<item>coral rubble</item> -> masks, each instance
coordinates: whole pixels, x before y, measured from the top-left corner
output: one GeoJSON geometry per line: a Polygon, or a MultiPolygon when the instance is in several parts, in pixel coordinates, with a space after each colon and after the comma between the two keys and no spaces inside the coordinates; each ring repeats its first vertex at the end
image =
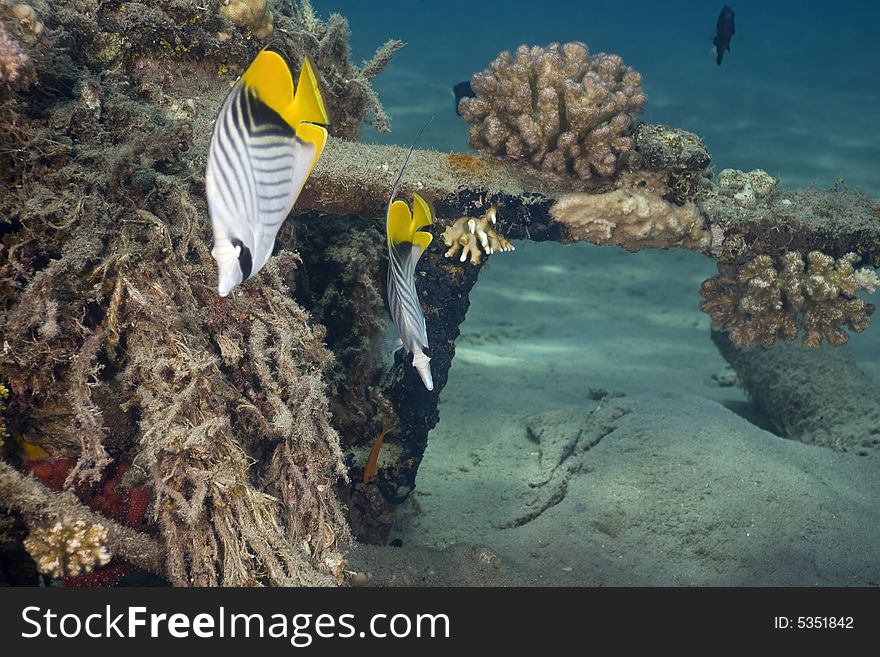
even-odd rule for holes
{"type": "Polygon", "coordinates": [[[643,92],[641,76],[623,63],[618,55],[600,53],[591,57],[585,43],[571,42],[563,44],[553,43],[546,47],[520,46],[513,55],[505,51],[485,70],[474,75],[471,84],[477,97],[461,99],[459,107],[462,117],[470,124],[469,143],[475,149],[516,160],[525,160],[535,168],[579,179],[614,175],[620,167],[621,158],[633,148],[632,131],[635,119],[642,111],[648,99],[643,92]]]}
{"type": "Polygon", "coordinates": [[[564,227],[568,240],[581,240],[601,245],[612,243],[632,251],[644,248],[698,248],[709,239],[696,204],[690,202],[680,205],[669,202],[650,190],[636,191],[632,189],[622,188],[601,194],[575,193],[562,196],[551,208],[551,216],[564,227]]]}
{"type": "Polygon", "coordinates": [[[876,274],[868,268],[855,269],[854,264],[860,260],[856,254],[848,254],[838,259],[813,250],[804,258],[800,252],[790,252],[779,258],[762,254],[742,264],[718,263],[719,274],[703,283],[700,292],[705,299],[699,307],[712,318],[713,330],[729,332],[732,342],[738,346],[771,345],[778,339],[793,341],[803,328],[803,345],[817,348],[823,340],[834,346],[845,344],[849,338],[842,326],[858,333],[866,329],[875,307],[856,297],[861,290],[873,292],[880,283],[876,274]]]}
{"type": "Polygon", "coordinates": [[[106,546],[107,536],[107,529],[98,524],[87,525],[84,521],[65,518],[48,527],[35,527],[24,541],[25,547],[36,563],[38,571],[56,578],[75,576],[89,572],[95,567],[109,563],[111,555],[106,546]]]}
{"type": "Polygon", "coordinates": [[[516,248],[502,235],[498,233],[495,229],[497,211],[495,207],[491,207],[480,219],[464,217],[458,219],[444,230],[442,237],[446,246],[450,247],[444,256],[448,258],[454,257],[461,251],[460,261],[464,262],[469,259],[472,264],[476,265],[480,263],[481,257],[481,251],[488,255],[498,252],[512,251],[516,248]]]}

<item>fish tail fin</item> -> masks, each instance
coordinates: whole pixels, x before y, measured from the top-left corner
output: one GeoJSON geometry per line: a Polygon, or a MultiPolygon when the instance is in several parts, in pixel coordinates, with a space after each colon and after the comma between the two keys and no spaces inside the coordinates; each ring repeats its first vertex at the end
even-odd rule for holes
{"type": "Polygon", "coordinates": [[[388,242],[393,245],[412,241],[414,234],[412,227],[412,214],[408,204],[402,200],[396,200],[391,203],[388,208],[386,224],[388,242]]]}
{"type": "Polygon", "coordinates": [[[430,364],[430,357],[420,351],[419,351],[413,355],[413,365],[427,390],[432,391],[434,387],[430,364]]]}

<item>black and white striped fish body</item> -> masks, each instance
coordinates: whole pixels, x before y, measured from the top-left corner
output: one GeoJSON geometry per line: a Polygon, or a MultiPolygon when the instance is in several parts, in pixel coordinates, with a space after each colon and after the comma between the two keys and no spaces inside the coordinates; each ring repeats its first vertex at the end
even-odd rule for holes
{"type": "Polygon", "coordinates": [[[206,178],[206,189],[214,241],[212,255],[218,264],[218,293],[224,297],[236,286],[259,272],[271,255],[277,233],[296,201],[326,142],[326,129],[307,121],[328,122],[311,64],[305,59],[295,95],[289,68],[279,54],[263,50],[227,96],[216,122],[210,146],[206,178]]]}
{"type": "Polygon", "coordinates": [[[403,348],[413,356],[413,364],[427,389],[433,391],[433,381],[429,363],[430,359],[424,351],[428,348],[427,327],[415,284],[415,272],[419,259],[431,242],[432,234],[417,229],[431,224],[431,211],[426,201],[418,194],[414,194],[413,212],[403,200],[392,201],[388,207],[386,225],[389,257],[387,287],[389,308],[403,348]]]}

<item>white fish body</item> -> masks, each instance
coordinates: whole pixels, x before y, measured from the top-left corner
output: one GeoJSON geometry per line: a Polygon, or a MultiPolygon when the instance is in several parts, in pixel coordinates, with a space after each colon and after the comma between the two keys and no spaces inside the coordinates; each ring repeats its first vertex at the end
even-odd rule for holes
{"type": "Polygon", "coordinates": [[[428,346],[426,323],[415,284],[415,270],[419,259],[432,240],[432,234],[417,229],[432,224],[431,206],[420,196],[414,193],[412,212],[406,202],[399,200],[390,202],[387,209],[386,226],[389,259],[387,285],[389,308],[404,350],[413,355],[413,364],[428,391],[433,390],[433,381],[430,366],[430,358],[423,352],[428,346]]]}
{"type": "Polygon", "coordinates": [[[271,255],[277,233],[293,206],[322,151],[327,138],[327,130],[317,123],[330,123],[318,89],[316,76],[309,60],[304,60],[295,94],[290,70],[283,58],[275,52],[262,50],[227,96],[216,121],[210,146],[206,176],[206,190],[214,243],[212,254],[218,265],[218,294],[225,297],[236,286],[259,272],[271,255]]]}

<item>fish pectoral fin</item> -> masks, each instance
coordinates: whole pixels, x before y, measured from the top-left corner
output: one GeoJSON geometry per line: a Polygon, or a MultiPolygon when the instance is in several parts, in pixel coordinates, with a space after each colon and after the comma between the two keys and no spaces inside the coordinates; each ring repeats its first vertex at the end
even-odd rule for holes
{"type": "Polygon", "coordinates": [[[310,60],[306,57],[303,62],[299,78],[290,108],[289,116],[291,124],[295,126],[304,122],[321,124],[326,125],[330,123],[319,88],[317,76],[310,60]]]}
{"type": "Polygon", "coordinates": [[[398,351],[403,348],[403,343],[402,339],[398,336],[390,337],[392,336],[387,336],[387,337],[383,344],[383,352],[386,354],[392,354],[398,351]]]}

